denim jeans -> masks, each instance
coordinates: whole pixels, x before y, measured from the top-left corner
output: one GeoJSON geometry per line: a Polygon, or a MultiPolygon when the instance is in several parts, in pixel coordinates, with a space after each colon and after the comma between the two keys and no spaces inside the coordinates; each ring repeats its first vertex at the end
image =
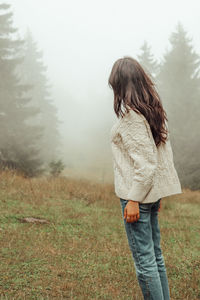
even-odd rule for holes
{"type": "Polygon", "coordinates": [[[128,201],[120,198],[120,202],[122,210],[122,216],[124,221],[125,229],[127,237],[130,250],[131,250],[137,277],[143,296],[145,300],[170,300],[170,295],[167,276],[164,259],[161,248],[160,243],[160,232],[158,218],[158,210],[160,203],[161,198],[153,203],[139,203],[139,207],[140,215],[138,221],[130,223],[126,222],[124,218],[124,209],[128,201]]]}

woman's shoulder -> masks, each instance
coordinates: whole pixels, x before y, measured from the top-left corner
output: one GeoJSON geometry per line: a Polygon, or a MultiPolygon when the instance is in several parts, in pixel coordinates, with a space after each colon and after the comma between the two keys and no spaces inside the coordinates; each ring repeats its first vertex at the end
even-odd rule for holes
{"type": "Polygon", "coordinates": [[[139,111],[137,112],[132,109],[128,110],[130,111],[125,112],[123,118],[121,115],[115,124],[113,126],[111,130],[111,139],[112,139],[116,136],[123,136],[130,133],[134,135],[138,135],[142,136],[145,132],[148,126],[147,123],[145,126],[146,119],[139,111]]]}
{"type": "Polygon", "coordinates": [[[142,125],[143,124],[144,126],[144,121],[145,123],[146,119],[143,114],[138,111],[136,112],[135,110],[131,109],[129,111],[125,113],[123,117],[121,117],[120,123],[120,127],[123,128],[128,127],[126,126],[131,126],[133,127],[138,125],[138,124],[142,125]]]}

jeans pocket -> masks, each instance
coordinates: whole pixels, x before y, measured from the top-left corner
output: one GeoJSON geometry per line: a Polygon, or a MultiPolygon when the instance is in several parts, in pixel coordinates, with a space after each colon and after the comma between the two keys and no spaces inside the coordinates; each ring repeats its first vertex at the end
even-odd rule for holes
{"type": "Polygon", "coordinates": [[[124,209],[128,202],[128,200],[122,199],[120,197],[120,202],[122,209],[124,209]]]}
{"type": "Polygon", "coordinates": [[[120,198],[120,202],[126,204],[127,204],[129,200],[124,199],[120,198]]]}
{"type": "Polygon", "coordinates": [[[140,203],[139,204],[139,208],[140,212],[142,212],[146,213],[150,212],[151,206],[151,204],[149,203],[144,204],[140,203]]]}

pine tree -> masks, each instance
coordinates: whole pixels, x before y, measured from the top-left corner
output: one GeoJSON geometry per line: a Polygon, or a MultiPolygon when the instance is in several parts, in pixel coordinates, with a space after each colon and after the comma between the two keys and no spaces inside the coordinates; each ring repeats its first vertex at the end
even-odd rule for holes
{"type": "Polygon", "coordinates": [[[139,62],[148,74],[155,80],[159,70],[159,65],[158,63],[151,52],[151,48],[145,40],[144,42],[140,49],[142,53],[137,56],[139,62]]]}
{"type": "Polygon", "coordinates": [[[42,163],[39,157],[39,150],[37,144],[37,142],[41,135],[41,128],[27,124],[28,119],[37,115],[38,109],[28,106],[30,99],[24,96],[25,92],[28,90],[28,86],[20,84],[18,76],[16,74],[16,69],[23,59],[20,55],[20,52],[23,45],[23,41],[16,38],[17,29],[13,27],[12,22],[13,13],[10,10],[10,5],[6,4],[1,4],[0,7],[0,168],[8,167],[17,169],[23,172],[27,176],[33,176],[41,172],[42,163]]]}
{"type": "Polygon", "coordinates": [[[23,54],[24,58],[23,63],[18,66],[18,72],[20,76],[22,84],[29,84],[32,88],[27,92],[27,96],[31,98],[30,105],[40,109],[39,115],[31,120],[31,124],[40,124],[43,128],[43,135],[39,143],[41,151],[40,150],[40,155],[43,161],[48,165],[52,161],[58,158],[59,154],[60,138],[58,127],[59,121],[57,117],[57,110],[52,101],[49,90],[50,88],[46,74],[47,68],[43,63],[43,56],[42,51],[37,50],[37,45],[32,36],[30,30],[28,30],[25,39],[25,46],[23,50],[23,54]]]}
{"type": "Polygon", "coordinates": [[[200,56],[195,52],[191,43],[192,41],[188,36],[180,22],[177,26],[176,31],[172,33],[170,38],[171,48],[164,56],[160,73],[158,78],[159,82],[159,88],[162,99],[168,115],[169,123],[169,128],[171,135],[171,139],[174,149],[174,160],[183,185],[192,188],[200,188],[200,184],[199,180],[200,174],[200,159],[198,150],[200,146],[199,130],[200,126],[200,78],[199,74],[200,66],[200,56]]]}

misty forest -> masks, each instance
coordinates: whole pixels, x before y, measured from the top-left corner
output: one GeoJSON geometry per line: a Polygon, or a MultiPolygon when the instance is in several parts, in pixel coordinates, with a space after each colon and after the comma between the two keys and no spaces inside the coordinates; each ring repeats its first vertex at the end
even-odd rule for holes
{"type": "MultiPolygon", "coordinates": [[[[121,219],[121,212],[114,193],[112,164],[109,134],[113,121],[114,112],[108,113],[113,107],[113,95],[104,93],[108,110],[103,114],[97,126],[90,125],[88,130],[80,131],[71,117],[72,111],[63,108],[62,118],[59,114],[55,96],[52,92],[52,85],[43,51],[39,42],[28,25],[25,33],[21,34],[14,22],[15,13],[11,4],[1,2],[0,7],[0,172],[1,176],[0,189],[1,217],[0,229],[1,235],[1,268],[0,291],[2,299],[142,299],[133,269],[132,262],[121,219]],[[68,120],[68,128],[61,129],[65,113],[68,120]],[[133,288],[127,291],[127,283],[133,288]]],[[[138,60],[154,81],[167,114],[170,138],[173,151],[174,162],[184,193],[178,196],[174,195],[163,201],[160,217],[160,226],[163,233],[162,245],[168,270],[172,299],[199,299],[199,240],[198,236],[200,188],[200,52],[195,48],[193,40],[183,23],[178,20],[168,38],[169,46],[159,59],[154,53],[151,44],[144,38],[138,52],[128,53],[138,60]]],[[[83,114],[92,122],[93,109],[96,105],[91,103],[91,110],[84,110],[75,103],[73,109],[74,116],[83,114]]],[[[88,80],[87,93],[92,103],[97,87],[93,88],[88,80]]],[[[65,99],[66,103],[71,102],[74,96],[69,92],[69,97],[65,99]]],[[[74,93],[79,91],[78,77],[74,93]]],[[[109,90],[106,74],[104,86],[109,90]]],[[[63,47],[55,42],[55,47],[63,47]]]]}
{"type": "MultiPolygon", "coordinates": [[[[8,4],[2,4],[0,20],[1,24],[1,100],[1,148],[0,155],[1,169],[9,168],[18,170],[27,176],[35,176],[52,170],[51,164],[58,164],[58,169],[64,167],[61,162],[62,144],[59,128],[59,121],[56,107],[53,103],[49,89],[48,80],[46,72],[47,68],[43,62],[42,52],[38,50],[37,44],[29,29],[24,37],[18,38],[17,29],[13,27],[12,22],[13,14],[8,4]]],[[[170,37],[171,49],[163,57],[162,61],[158,62],[151,51],[151,48],[145,40],[137,57],[143,66],[152,76],[156,84],[168,117],[171,141],[173,145],[175,164],[183,186],[193,189],[200,188],[199,178],[200,174],[200,156],[197,150],[200,146],[199,134],[200,110],[200,77],[199,73],[200,67],[200,54],[196,53],[192,46],[192,42],[180,22],[170,37]]],[[[106,135],[96,142],[105,144],[106,135]]],[[[70,164],[70,157],[63,159],[70,164]]],[[[109,163],[107,168],[111,168],[109,163]]]]}
{"type": "Polygon", "coordinates": [[[58,128],[58,119],[56,113],[56,108],[53,104],[51,98],[48,88],[48,81],[45,74],[46,68],[42,61],[42,54],[38,51],[37,46],[29,30],[23,40],[16,37],[16,29],[12,25],[12,12],[9,11],[10,6],[7,4],[1,4],[0,28],[1,32],[1,96],[1,169],[8,168],[19,170],[26,176],[36,176],[46,169],[48,165],[54,161],[58,155],[58,150],[60,143],[58,128]]]}

